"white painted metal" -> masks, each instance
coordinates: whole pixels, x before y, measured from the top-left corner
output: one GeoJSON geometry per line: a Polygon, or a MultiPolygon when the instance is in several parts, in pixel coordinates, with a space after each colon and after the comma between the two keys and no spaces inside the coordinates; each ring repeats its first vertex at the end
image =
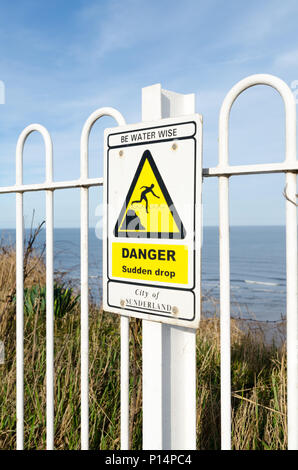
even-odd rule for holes
{"type": "Polygon", "coordinates": [[[221,108],[219,123],[219,165],[215,168],[204,170],[204,176],[219,176],[219,210],[220,256],[220,304],[221,326],[221,411],[222,449],[231,449],[231,384],[230,353],[230,284],[229,239],[229,176],[237,174],[248,174],[286,172],[286,228],[287,290],[287,346],[288,368],[288,448],[292,450],[298,450],[298,329],[297,306],[297,223],[296,206],[290,201],[295,201],[297,164],[296,155],[296,106],[294,97],[290,89],[285,82],[271,75],[257,74],[246,78],[237,83],[226,96],[221,108]],[[282,97],[285,105],[286,129],[286,139],[285,162],[276,164],[248,165],[229,167],[228,160],[228,129],[230,110],[237,97],[245,90],[256,85],[267,85],[276,89],[282,97]]]}
{"type": "MultiPolygon", "coordinates": [[[[17,192],[16,195],[16,436],[17,440],[16,445],[17,450],[22,450],[24,443],[24,316],[23,311],[24,285],[23,266],[24,251],[23,238],[23,192],[17,192]]],[[[21,186],[23,177],[23,153],[24,137],[20,137],[17,144],[16,155],[16,184],[21,186]]]]}
{"type": "Polygon", "coordinates": [[[164,377],[165,371],[169,372],[170,368],[170,349],[169,344],[170,326],[149,321],[143,319],[142,324],[142,340],[143,360],[142,369],[143,375],[143,450],[153,450],[151,449],[160,450],[164,448],[164,433],[170,434],[170,413],[168,409],[170,403],[169,394],[170,384],[164,377]],[[163,355],[165,347],[167,350],[167,355],[163,355]],[[165,413],[168,417],[165,421],[165,413]]]}
{"type": "MultiPolygon", "coordinates": [[[[54,214],[53,201],[53,190],[47,190],[46,193],[46,330],[47,334],[46,345],[46,360],[47,406],[46,417],[47,415],[47,450],[54,450],[54,276],[53,257],[54,259],[53,247],[54,243],[53,238],[54,214]]],[[[46,182],[51,183],[53,179],[53,159],[52,142],[48,132],[44,130],[46,146],[46,182]]]]}
{"type": "Polygon", "coordinates": [[[273,173],[298,172],[298,162],[288,162],[287,161],[280,163],[274,163],[262,164],[248,165],[230,166],[228,165],[223,167],[207,168],[203,169],[203,177],[220,176],[247,175],[252,174],[268,174],[273,173]]]}
{"type": "MultiPolygon", "coordinates": [[[[196,443],[196,390],[195,383],[196,379],[195,358],[196,331],[191,329],[186,332],[184,328],[166,325],[143,320],[143,449],[195,449],[196,443]]],[[[142,121],[151,121],[195,113],[195,100],[194,95],[182,95],[160,89],[162,85],[158,84],[150,87],[142,88],[142,121]]]]}
{"type": "Polygon", "coordinates": [[[220,257],[220,326],[221,348],[221,437],[222,435],[221,445],[223,450],[229,450],[231,445],[231,376],[230,363],[231,359],[230,328],[230,281],[229,236],[229,181],[227,176],[221,176],[219,179],[219,235],[220,257]]]}
{"type": "MultiPolygon", "coordinates": [[[[23,205],[23,196],[22,192],[16,192],[16,283],[17,309],[16,313],[17,347],[17,450],[23,449],[24,392],[23,351],[24,322],[23,303],[23,295],[24,290],[23,283],[23,205]]],[[[53,332],[53,234],[53,206],[52,191],[47,191],[46,198],[46,212],[47,216],[46,233],[47,252],[46,261],[46,284],[47,288],[46,325],[47,338],[46,342],[47,368],[46,372],[47,394],[47,448],[52,450],[54,438],[54,404],[53,381],[53,343],[54,339],[53,332]]],[[[35,131],[39,132],[42,136],[45,144],[46,162],[46,182],[52,182],[52,143],[51,138],[47,130],[42,126],[38,124],[33,124],[24,129],[19,138],[17,143],[16,156],[16,184],[21,187],[23,178],[23,153],[24,145],[29,135],[35,131]]]]}
{"type": "Polygon", "coordinates": [[[4,194],[20,192],[24,193],[25,192],[43,191],[50,190],[56,190],[63,189],[88,187],[101,186],[103,185],[103,178],[90,178],[86,179],[73,180],[60,182],[47,182],[39,184],[27,184],[25,185],[21,184],[17,184],[12,186],[4,187],[0,187],[0,194],[4,194]]]}
{"type": "MultiPolygon", "coordinates": [[[[296,207],[291,202],[296,200],[296,175],[298,167],[296,156],[296,110],[294,97],[286,84],[276,77],[268,75],[253,75],[236,84],[226,97],[221,108],[219,130],[219,163],[217,167],[204,170],[204,177],[219,176],[220,213],[221,342],[222,354],[221,360],[222,400],[222,449],[231,448],[230,363],[230,285],[229,260],[229,176],[233,175],[282,172],[286,172],[287,290],[287,342],[288,364],[288,449],[298,450],[298,354],[297,281],[297,230],[296,207]],[[286,115],[286,157],[283,163],[235,166],[228,166],[228,126],[230,110],[235,99],[246,89],[257,84],[268,85],[278,90],[284,100],[286,115]]],[[[53,293],[50,287],[52,283],[53,241],[53,189],[81,187],[82,233],[81,237],[82,261],[82,378],[82,448],[88,448],[88,224],[88,187],[103,185],[103,178],[88,179],[88,137],[93,124],[100,116],[107,115],[114,117],[120,126],[125,122],[120,113],[110,108],[104,108],[92,114],[85,124],[81,140],[81,177],[78,181],[52,182],[52,145],[48,132],[41,125],[32,125],[24,130],[18,140],[16,152],[16,185],[0,188],[0,193],[16,193],[16,266],[17,322],[16,328],[17,360],[17,449],[23,449],[24,386],[23,353],[24,320],[23,315],[23,192],[46,190],[47,234],[47,449],[53,448],[53,311],[52,307],[53,293]],[[23,148],[28,135],[34,131],[42,133],[46,147],[46,182],[41,184],[23,185],[23,148]]],[[[195,449],[195,331],[143,321],[143,445],[145,449],[195,449]]],[[[161,89],[160,84],[143,89],[143,121],[185,114],[194,113],[194,95],[179,95],[161,89]]],[[[121,448],[127,450],[129,440],[128,427],[129,336],[128,319],[123,317],[121,321],[121,448]]]]}
{"type": "MultiPolygon", "coordinates": [[[[88,374],[89,360],[88,356],[89,346],[88,297],[88,239],[89,217],[88,187],[81,187],[81,448],[87,451],[89,444],[89,385],[88,374]]],[[[84,124],[81,136],[81,180],[88,180],[88,145],[90,132],[95,122],[100,118],[104,116],[109,116],[114,118],[119,125],[124,125],[125,121],[122,115],[116,110],[112,108],[100,108],[90,115],[84,124]]],[[[124,421],[126,422],[128,400],[124,400],[121,406],[124,417],[124,421]]],[[[126,356],[123,362],[121,360],[121,367],[123,371],[129,367],[126,356]]],[[[123,393],[122,399],[128,392],[128,388],[123,393]]],[[[125,341],[125,336],[122,340],[125,341]]],[[[124,434],[124,429],[121,430],[124,434]]],[[[123,437],[123,440],[128,440],[123,437]]]]}
{"type": "MultiPolygon", "coordinates": [[[[53,182],[52,142],[47,130],[42,126],[35,124],[28,126],[21,134],[18,140],[16,154],[16,185],[8,187],[0,187],[0,193],[16,193],[16,255],[17,335],[17,449],[23,449],[24,415],[24,390],[23,351],[24,321],[23,312],[24,287],[23,268],[23,237],[24,233],[23,220],[23,193],[33,191],[46,191],[46,280],[47,314],[46,318],[47,330],[47,368],[46,372],[47,390],[47,449],[53,449],[54,443],[54,392],[53,388],[54,370],[54,329],[53,304],[54,300],[53,291],[53,191],[59,189],[81,187],[81,315],[81,350],[82,364],[81,387],[82,425],[82,449],[88,449],[89,418],[88,399],[88,209],[88,188],[92,186],[102,186],[103,178],[88,179],[88,142],[90,131],[96,120],[103,116],[112,116],[119,125],[124,125],[125,121],[121,114],[113,108],[101,108],[93,113],[87,120],[84,126],[81,137],[81,178],[75,181],[53,182]],[[46,182],[39,184],[23,185],[23,150],[26,139],[34,131],[40,132],[45,142],[46,156],[46,182]]],[[[128,448],[129,434],[128,418],[129,414],[129,390],[128,386],[129,368],[129,349],[128,318],[121,318],[121,349],[122,353],[121,362],[121,421],[121,440],[123,448],[128,448]]]]}
{"type": "Polygon", "coordinates": [[[120,383],[120,391],[121,413],[121,418],[120,423],[121,450],[129,450],[129,318],[121,316],[120,322],[121,342],[121,360],[120,383]]]}
{"type": "MultiPolygon", "coordinates": [[[[288,411],[287,415],[288,419],[288,450],[298,450],[298,356],[298,329],[297,306],[297,226],[296,207],[288,200],[286,200],[286,256],[287,278],[287,395],[288,411]]],[[[297,189],[296,174],[292,173],[286,173],[287,198],[295,200],[297,189]]]]}

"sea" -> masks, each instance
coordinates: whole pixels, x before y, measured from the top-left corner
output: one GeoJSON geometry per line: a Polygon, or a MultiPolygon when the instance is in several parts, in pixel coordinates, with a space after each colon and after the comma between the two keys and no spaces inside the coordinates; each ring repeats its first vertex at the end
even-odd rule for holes
{"type": "MultiPolygon", "coordinates": [[[[232,226],[230,230],[231,290],[231,315],[236,318],[240,318],[265,322],[277,322],[284,319],[286,311],[286,277],[285,226],[232,226]]],[[[205,227],[203,231],[202,260],[202,310],[207,316],[219,314],[219,236],[217,227],[205,227]]],[[[63,274],[65,282],[71,282],[74,286],[79,287],[80,279],[80,230],[76,228],[56,228],[54,232],[54,265],[55,273],[63,274]]],[[[96,303],[100,304],[102,300],[102,240],[96,237],[95,228],[89,228],[89,282],[91,296],[96,303]]],[[[0,229],[0,239],[2,245],[15,244],[15,229],[0,229]]],[[[36,241],[36,250],[41,250],[45,242],[45,230],[41,230],[36,241]]],[[[26,229],[25,234],[27,240],[30,232],[26,229]]]]}

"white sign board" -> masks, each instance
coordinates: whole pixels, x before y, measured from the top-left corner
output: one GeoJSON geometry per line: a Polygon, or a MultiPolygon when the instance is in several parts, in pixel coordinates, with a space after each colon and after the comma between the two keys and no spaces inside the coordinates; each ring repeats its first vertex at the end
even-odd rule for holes
{"type": "Polygon", "coordinates": [[[200,314],[201,250],[202,119],[199,114],[185,117],[106,129],[105,134],[104,194],[105,214],[103,252],[103,310],[138,318],[194,328],[198,326],[200,314]]]}

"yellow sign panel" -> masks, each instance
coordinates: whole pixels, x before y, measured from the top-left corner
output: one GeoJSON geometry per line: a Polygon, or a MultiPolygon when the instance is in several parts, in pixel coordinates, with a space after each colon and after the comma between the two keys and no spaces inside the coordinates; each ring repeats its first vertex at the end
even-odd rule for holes
{"type": "Polygon", "coordinates": [[[150,151],[146,150],[143,155],[136,172],[115,227],[114,233],[116,237],[156,238],[183,239],[185,236],[185,230],[161,176],[157,168],[150,151]]]}
{"type": "Polygon", "coordinates": [[[183,245],[149,244],[139,244],[135,245],[130,243],[112,243],[112,276],[115,277],[133,279],[140,279],[144,281],[154,281],[181,284],[188,284],[188,247],[183,245]]]}

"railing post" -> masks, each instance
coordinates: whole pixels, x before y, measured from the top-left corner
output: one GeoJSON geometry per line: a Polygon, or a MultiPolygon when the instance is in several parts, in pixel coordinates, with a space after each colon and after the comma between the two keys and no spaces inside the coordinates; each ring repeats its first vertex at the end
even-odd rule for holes
{"type": "MultiPolygon", "coordinates": [[[[229,165],[229,118],[232,105],[240,94],[247,89],[256,85],[267,85],[276,89],[282,97],[285,108],[285,158],[283,165],[286,176],[286,257],[287,283],[287,362],[288,450],[298,450],[298,291],[297,240],[297,214],[295,201],[296,195],[296,185],[297,170],[288,171],[297,164],[296,153],[296,105],[294,96],[286,83],[277,77],[266,74],[255,74],[240,81],[229,91],[224,100],[220,111],[219,126],[219,163],[213,174],[219,176],[219,221],[220,243],[220,306],[221,328],[221,423],[222,449],[227,450],[231,448],[231,388],[230,315],[230,271],[229,248],[229,175],[234,174],[241,174],[241,169],[251,174],[261,172],[257,165],[232,167],[234,172],[229,165]]],[[[276,169],[273,165],[267,165],[267,171],[276,169]]]]}
{"type": "MultiPolygon", "coordinates": [[[[89,196],[88,185],[81,187],[81,214],[80,221],[81,239],[80,243],[81,249],[81,353],[81,450],[88,450],[89,446],[89,299],[88,262],[89,258],[88,241],[89,219],[89,196]]],[[[129,349],[128,319],[121,320],[121,352],[125,357],[121,357],[121,380],[123,387],[121,394],[121,446],[128,446],[128,405],[129,407],[128,393],[129,349]]],[[[125,125],[125,120],[120,112],[113,108],[109,107],[104,107],[98,109],[91,114],[85,122],[81,133],[80,150],[81,176],[81,180],[88,180],[88,167],[89,137],[92,127],[97,120],[104,116],[109,116],[114,118],[119,125],[125,125]]]]}
{"type": "MultiPolygon", "coordinates": [[[[46,193],[46,398],[46,413],[47,417],[46,422],[47,450],[52,450],[54,446],[54,305],[53,282],[53,190],[47,190],[46,193]]],[[[23,238],[24,234],[23,213],[23,191],[16,191],[16,296],[17,300],[16,313],[16,361],[17,373],[16,380],[17,394],[16,398],[17,406],[16,414],[17,420],[17,450],[22,450],[24,445],[24,275],[23,270],[24,264],[23,260],[24,252],[23,238]]],[[[23,182],[23,155],[24,145],[29,135],[33,132],[39,132],[42,136],[45,144],[46,162],[46,183],[51,185],[53,176],[53,158],[52,141],[47,129],[38,124],[32,124],[24,129],[20,135],[17,143],[16,154],[16,185],[21,186],[23,182]]]]}
{"type": "MultiPolygon", "coordinates": [[[[143,320],[143,449],[165,449],[169,450],[180,449],[195,449],[196,445],[196,334],[195,330],[143,320]]],[[[195,96],[178,94],[161,89],[161,84],[145,87],[142,91],[142,121],[151,121],[195,113],[195,96]]]]}

